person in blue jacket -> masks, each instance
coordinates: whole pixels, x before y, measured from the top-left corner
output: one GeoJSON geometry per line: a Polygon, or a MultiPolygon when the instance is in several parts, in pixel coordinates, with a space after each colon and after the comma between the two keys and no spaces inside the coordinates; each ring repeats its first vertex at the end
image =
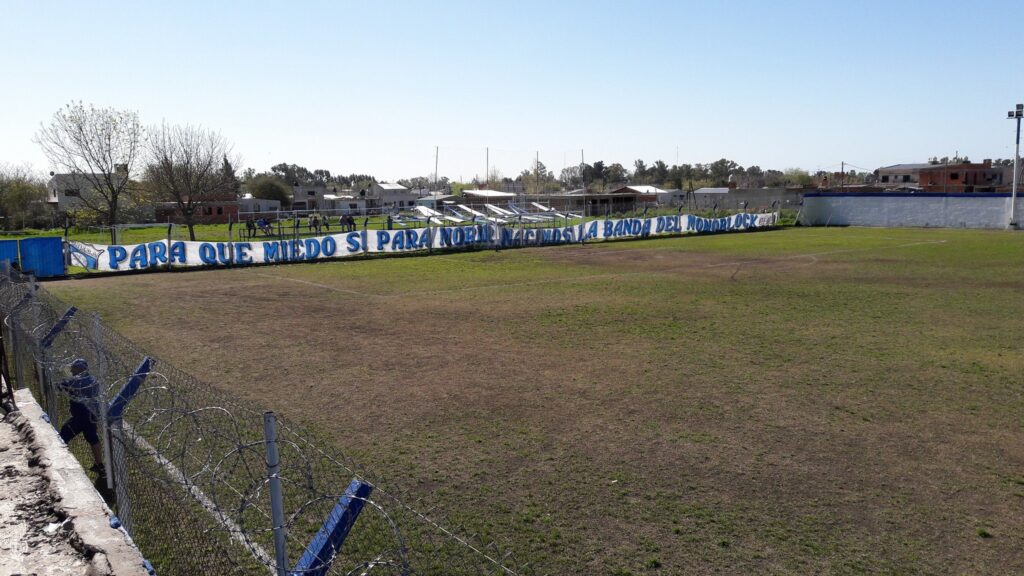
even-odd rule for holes
{"type": "Polygon", "coordinates": [[[80,358],[73,361],[70,366],[72,377],[59,384],[60,389],[69,396],[70,404],[70,416],[60,429],[60,436],[66,444],[79,434],[83,436],[91,448],[94,464],[90,470],[102,475],[104,471],[102,453],[98,430],[100,392],[98,384],[94,378],[88,373],[88,365],[86,360],[80,358]]]}

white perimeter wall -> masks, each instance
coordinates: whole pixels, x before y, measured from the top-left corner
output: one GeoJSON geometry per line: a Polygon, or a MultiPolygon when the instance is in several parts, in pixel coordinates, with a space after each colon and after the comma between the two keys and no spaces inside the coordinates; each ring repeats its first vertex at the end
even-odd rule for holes
{"type": "MultiPolygon", "coordinates": [[[[801,217],[801,224],[813,226],[823,226],[918,227],[981,228],[1006,229],[1009,219],[1010,196],[991,194],[838,194],[834,195],[805,195],[801,217]]],[[[1024,208],[1024,198],[1018,195],[1016,206],[1016,220],[1020,222],[1024,208]]]]}

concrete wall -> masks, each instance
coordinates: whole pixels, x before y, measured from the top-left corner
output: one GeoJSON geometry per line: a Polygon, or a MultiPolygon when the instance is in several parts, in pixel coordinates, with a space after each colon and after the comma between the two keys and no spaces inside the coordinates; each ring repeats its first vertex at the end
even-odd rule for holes
{"type": "MultiPolygon", "coordinates": [[[[23,570],[7,572],[2,567],[21,564],[26,573],[55,574],[79,574],[101,576],[147,576],[150,572],[142,556],[125,531],[110,526],[111,513],[79,462],[70,452],[27,389],[14,392],[19,411],[8,415],[4,422],[11,422],[17,430],[21,442],[25,443],[31,451],[33,458],[26,473],[41,476],[46,493],[38,495],[53,507],[55,514],[69,524],[68,530],[75,537],[67,537],[75,550],[89,553],[87,557],[77,558],[67,553],[46,558],[37,558],[27,554],[17,546],[0,550],[0,573],[19,573],[23,570]]],[[[68,534],[62,531],[58,535],[68,534]]]]}
{"type": "MultiPolygon", "coordinates": [[[[1010,195],[989,193],[963,194],[919,193],[840,193],[817,192],[805,194],[801,217],[801,224],[815,226],[829,225],[838,226],[907,227],[989,228],[1000,229],[1007,227],[1009,217],[1010,195]]],[[[1019,216],[1024,208],[1024,198],[1018,197],[1016,210],[1019,216]]]]}
{"type": "Polygon", "coordinates": [[[776,209],[798,209],[804,191],[800,189],[773,188],[752,189],[733,189],[724,194],[708,194],[694,193],[694,198],[697,210],[711,210],[717,202],[718,209],[727,210],[743,209],[743,203],[747,202],[746,209],[751,211],[771,208],[774,202],[776,209]]]}

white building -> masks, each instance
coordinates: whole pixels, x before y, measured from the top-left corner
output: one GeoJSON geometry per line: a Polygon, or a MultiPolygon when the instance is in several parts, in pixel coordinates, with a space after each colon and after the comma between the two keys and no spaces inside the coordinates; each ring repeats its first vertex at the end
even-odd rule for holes
{"type": "Polygon", "coordinates": [[[457,197],[446,192],[436,192],[438,193],[420,196],[416,201],[416,205],[438,210],[443,210],[444,205],[447,203],[452,204],[457,198],[457,197]]]}
{"type": "Polygon", "coordinates": [[[366,198],[355,196],[351,190],[345,190],[341,193],[335,194],[324,194],[324,210],[328,210],[332,213],[355,214],[366,214],[366,198]]]}
{"type": "Polygon", "coordinates": [[[325,209],[325,196],[328,194],[337,194],[336,189],[321,185],[296,185],[292,187],[292,210],[318,210],[325,209]]]}
{"type": "Polygon", "coordinates": [[[280,201],[278,200],[259,198],[254,198],[252,194],[246,193],[238,200],[239,214],[250,213],[263,213],[278,212],[280,209],[280,201]]]}
{"type": "Polygon", "coordinates": [[[651,185],[625,185],[611,190],[611,193],[617,193],[619,194],[631,192],[641,195],[640,199],[655,197],[657,203],[666,205],[681,203],[685,198],[685,193],[680,193],[683,191],[667,191],[651,185]]]}
{"type": "Polygon", "coordinates": [[[373,182],[366,194],[367,202],[367,206],[371,208],[378,208],[386,211],[396,209],[402,209],[414,206],[419,196],[404,186],[396,183],[373,182]]]}
{"type": "Polygon", "coordinates": [[[48,193],[46,202],[58,212],[66,212],[85,207],[81,199],[82,194],[90,194],[94,188],[85,176],[73,174],[54,174],[46,184],[48,193]]]}

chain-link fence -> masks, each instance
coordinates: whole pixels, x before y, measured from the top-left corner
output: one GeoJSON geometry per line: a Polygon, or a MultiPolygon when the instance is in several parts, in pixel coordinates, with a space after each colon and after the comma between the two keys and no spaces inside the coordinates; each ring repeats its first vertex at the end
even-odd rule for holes
{"type": "Polygon", "coordinates": [[[3,318],[3,338],[16,387],[29,387],[83,466],[93,472],[96,487],[159,575],[172,574],[533,574],[532,569],[496,545],[481,545],[448,529],[432,517],[417,511],[422,504],[371,475],[344,455],[328,449],[311,434],[287,420],[223,393],[144,351],[93,316],[74,309],[42,289],[31,278],[7,269],[0,271],[0,312],[3,318]]]}

